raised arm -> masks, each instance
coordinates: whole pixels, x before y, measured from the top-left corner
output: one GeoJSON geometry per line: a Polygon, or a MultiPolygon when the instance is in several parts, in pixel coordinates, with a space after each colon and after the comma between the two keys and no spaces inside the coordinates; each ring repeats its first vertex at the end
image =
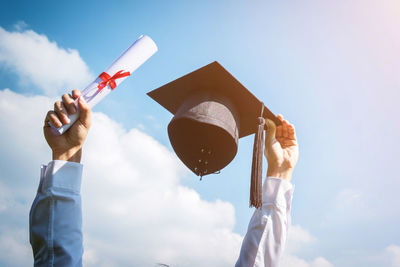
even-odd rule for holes
{"type": "Polygon", "coordinates": [[[266,146],[265,153],[268,163],[267,177],[263,186],[263,203],[262,208],[256,209],[250,221],[247,232],[244,238],[238,261],[235,266],[238,267],[278,267],[285,244],[288,230],[290,223],[290,212],[293,190],[294,189],[291,181],[293,171],[298,159],[298,145],[294,126],[282,118],[282,114],[277,117],[282,121],[282,125],[277,127],[272,121],[267,120],[267,124],[268,128],[265,142],[266,146]]]}
{"type": "Polygon", "coordinates": [[[40,181],[36,197],[31,207],[29,224],[30,228],[30,242],[33,250],[34,260],[34,266],[81,266],[83,250],[82,239],[82,219],[80,189],[82,172],[82,166],[80,162],[83,144],[90,126],[90,108],[80,95],[79,90],[74,90],[71,95],[63,95],[62,101],[57,101],[54,105],[54,110],[49,111],[46,117],[43,129],[46,140],[52,150],[53,160],[46,166],[42,166],[40,181]],[[78,98],[80,117],[68,131],[60,136],[47,124],[50,120],[57,128],[69,122],[68,115],[77,112],[73,101],[78,98]]]}

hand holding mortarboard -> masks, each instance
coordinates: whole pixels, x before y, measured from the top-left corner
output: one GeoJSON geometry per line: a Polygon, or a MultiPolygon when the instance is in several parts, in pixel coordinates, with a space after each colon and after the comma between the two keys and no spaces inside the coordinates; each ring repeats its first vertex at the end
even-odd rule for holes
{"type": "Polygon", "coordinates": [[[270,120],[266,120],[267,128],[265,143],[265,148],[264,152],[268,162],[267,176],[281,178],[290,182],[291,180],[293,170],[297,162],[299,153],[297,140],[294,125],[283,119],[283,115],[277,115],[278,119],[282,122],[282,125],[277,126],[270,120]]]}
{"type": "Polygon", "coordinates": [[[217,62],[213,62],[156,89],[147,94],[172,113],[175,115],[168,126],[168,134],[173,148],[177,155],[192,172],[200,177],[218,172],[232,161],[237,152],[239,138],[255,133],[251,174],[250,197],[250,205],[260,209],[262,205],[262,170],[265,120],[269,119],[279,126],[283,123],[259,100],[244,86],[217,62]]]}

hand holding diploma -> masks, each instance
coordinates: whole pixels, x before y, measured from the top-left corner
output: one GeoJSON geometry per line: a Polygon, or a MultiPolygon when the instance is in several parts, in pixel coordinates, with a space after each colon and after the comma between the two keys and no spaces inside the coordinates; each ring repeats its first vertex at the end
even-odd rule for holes
{"type": "Polygon", "coordinates": [[[53,152],[53,160],[62,160],[80,162],[81,154],[81,149],[89,128],[90,128],[90,109],[97,104],[157,51],[157,46],[150,37],[143,35],[130,46],[103,72],[91,83],[82,91],[76,90],[72,90],[72,95],[64,94],[61,101],[54,102],[54,110],[49,111],[45,119],[44,132],[46,140],[53,152]]]}
{"type": "MultiPolygon", "coordinates": [[[[157,51],[157,47],[153,40],[147,36],[143,35],[131,45],[103,72],[81,92],[81,96],[88,104],[91,109],[128,77],[157,51]]],[[[75,100],[75,107],[78,107],[77,112],[71,113],[69,118],[69,122],[61,126],[57,126],[50,123],[51,126],[60,134],[64,134],[79,117],[79,109],[78,104],[75,100]]]]}
{"type": "Polygon", "coordinates": [[[84,142],[91,124],[91,111],[89,105],[81,95],[80,90],[73,90],[72,95],[64,94],[62,97],[62,101],[55,102],[54,109],[49,111],[46,116],[43,129],[45,138],[53,153],[53,160],[60,160],[71,161],[79,163],[81,158],[82,148],[84,142]],[[80,111],[77,120],[72,125],[69,130],[62,135],[60,135],[50,126],[49,122],[56,127],[60,127],[69,123],[71,115],[77,114],[77,109],[75,103],[76,99],[80,111]]]}

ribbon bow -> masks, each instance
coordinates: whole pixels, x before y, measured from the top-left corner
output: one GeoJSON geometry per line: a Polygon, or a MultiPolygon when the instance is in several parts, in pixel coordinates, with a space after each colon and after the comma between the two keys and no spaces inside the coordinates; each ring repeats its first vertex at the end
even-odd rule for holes
{"type": "Polygon", "coordinates": [[[99,78],[103,81],[98,85],[98,89],[101,90],[106,86],[109,85],[112,91],[116,86],[115,80],[121,78],[125,77],[130,75],[130,72],[124,72],[123,74],[123,70],[120,70],[112,76],[111,77],[108,73],[104,72],[99,75],[99,78]]]}

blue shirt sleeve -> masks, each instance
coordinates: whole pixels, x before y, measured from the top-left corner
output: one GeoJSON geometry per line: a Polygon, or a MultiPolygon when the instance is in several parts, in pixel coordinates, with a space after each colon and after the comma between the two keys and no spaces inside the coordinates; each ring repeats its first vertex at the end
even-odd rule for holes
{"type": "Polygon", "coordinates": [[[82,217],[80,189],[83,165],[77,163],[57,160],[49,162],[48,166],[42,166],[41,171],[40,183],[33,203],[30,212],[29,220],[30,234],[30,242],[33,250],[34,260],[34,266],[44,266],[48,267],[59,266],[82,266],[83,245],[82,230],[82,217]]]}

